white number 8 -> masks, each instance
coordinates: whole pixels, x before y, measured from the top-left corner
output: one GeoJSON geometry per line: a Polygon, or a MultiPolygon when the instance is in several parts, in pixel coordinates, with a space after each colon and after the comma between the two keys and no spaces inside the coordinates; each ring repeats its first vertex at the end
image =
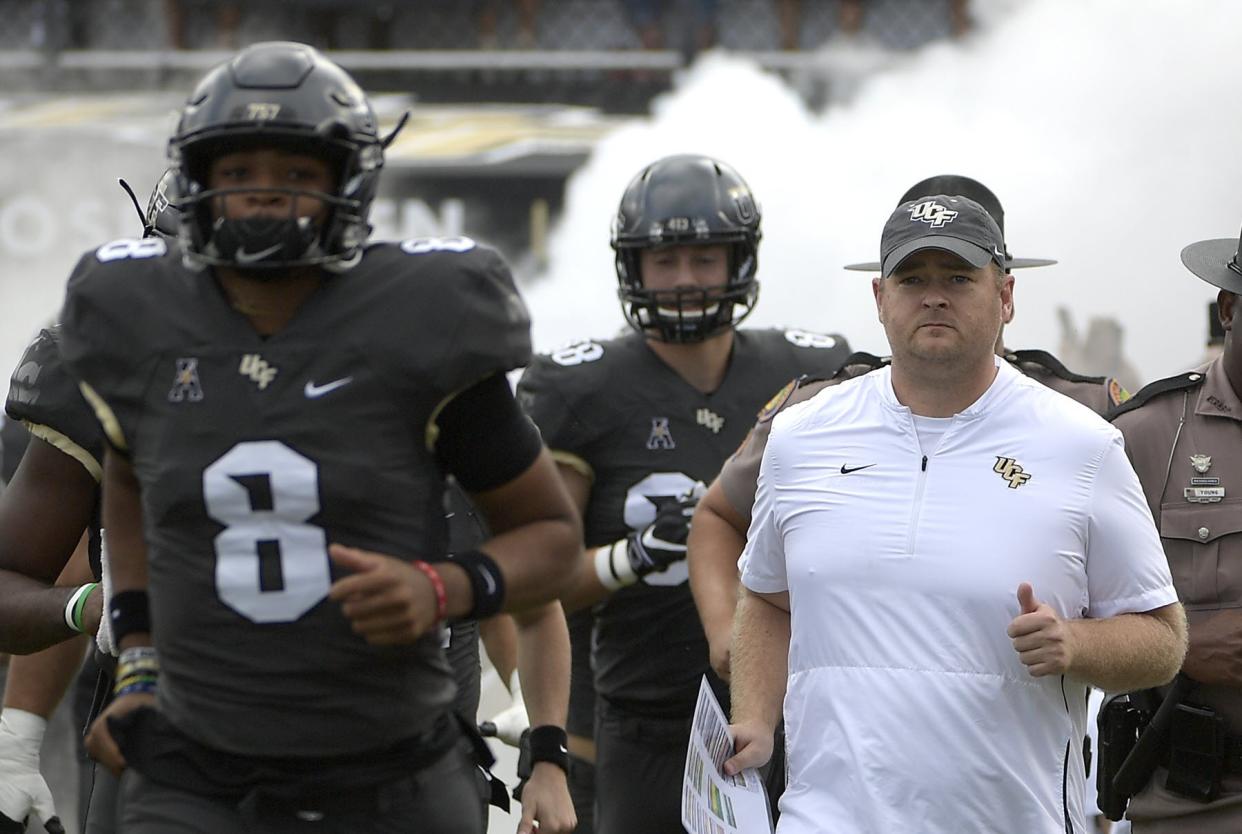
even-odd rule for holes
{"type": "Polygon", "coordinates": [[[556,363],[562,366],[573,366],[597,360],[602,357],[604,350],[602,346],[590,341],[582,341],[567,345],[551,353],[550,358],[556,363]]]}
{"type": "Polygon", "coordinates": [[[463,236],[458,237],[436,238],[417,238],[404,241],[399,245],[406,254],[414,255],[445,251],[459,253],[467,252],[475,248],[477,244],[473,239],[463,236]]]}
{"type": "Polygon", "coordinates": [[[209,516],[226,527],[214,540],[216,555],[215,579],[219,598],[236,612],[257,623],[289,622],[298,619],[326,596],[331,582],[325,530],[305,522],[319,511],[317,464],[278,441],[248,441],[239,443],[203,471],[204,502],[209,516]],[[262,545],[275,546],[279,559],[279,588],[263,588],[261,576],[262,545]],[[270,493],[271,509],[253,507],[250,490],[243,484],[242,478],[263,479],[270,493]]]}
{"type": "Polygon", "coordinates": [[[836,346],[835,338],[826,334],[797,329],[785,330],[785,338],[791,343],[798,347],[827,349],[836,346]]]}
{"type": "Polygon", "coordinates": [[[162,256],[167,252],[167,245],[163,239],[156,237],[140,239],[122,239],[111,242],[100,247],[96,251],[96,257],[101,262],[107,262],[124,259],[143,259],[162,256]]]}

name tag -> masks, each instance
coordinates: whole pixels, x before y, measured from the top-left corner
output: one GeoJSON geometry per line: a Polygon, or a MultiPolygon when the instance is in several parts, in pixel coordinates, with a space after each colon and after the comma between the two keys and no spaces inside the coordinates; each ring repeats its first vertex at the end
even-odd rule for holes
{"type": "Polygon", "coordinates": [[[1184,489],[1184,496],[1187,501],[1194,503],[1214,503],[1222,501],[1225,496],[1225,489],[1222,487],[1188,487],[1184,489]]]}

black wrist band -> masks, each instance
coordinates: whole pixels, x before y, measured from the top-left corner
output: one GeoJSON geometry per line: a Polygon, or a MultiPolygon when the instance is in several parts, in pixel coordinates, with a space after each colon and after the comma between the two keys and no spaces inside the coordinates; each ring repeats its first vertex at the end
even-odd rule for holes
{"type": "Polygon", "coordinates": [[[125,636],[135,633],[149,633],[151,629],[147,591],[141,590],[128,590],[112,595],[109,605],[108,615],[114,642],[118,646],[125,636]]]}
{"type": "Polygon", "coordinates": [[[564,728],[553,725],[541,725],[530,729],[529,734],[530,759],[532,764],[539,762],[549,762],[556,765],[568,774],[569,760],[567,745],[567,734],[564,728]]]}
{"type": "Polygon", "coordinates": [[[479,550],[470,550],[450,555],[449,559],[463,569],[469,578],[473,593],[473,606],[463,619],[483,620],[499,613],[503,608],[505,597],[505,583],[503,575],[497,563],[485,553],[479,550]]]}

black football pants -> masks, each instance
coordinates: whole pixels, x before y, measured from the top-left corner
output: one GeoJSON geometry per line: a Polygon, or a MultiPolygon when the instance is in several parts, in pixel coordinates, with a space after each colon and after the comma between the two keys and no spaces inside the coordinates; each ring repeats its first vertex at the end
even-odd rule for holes
{"type": "Polygon", "coordinates": [[[443,758],[413,775],[383,786],[377,792],[377,801],[371,807],[359,807],[356,802],[337,807],[331,800],[316,804],[315,808],[299,808],[289,802],[265,800],[262,796],[238,806],[205,796],[151,782],[130,768],[121,779],[123,834],[362,834],[483,834],[487,826],[486,811],[480,800],[476,763],[464,744],[455,744],[443,758]]]}
{"type": "Polygon", "coordinates": [[[570,753],[569,761],[568,786],[578,823],[572,834],[595,834],[595,768],[593,764],[570,753]]]}
{"type": "Polygon", "coordinates": [[[691,725],[690,717],[671,719],[640,717],[597,698],[595,787],[596,791],[595,832],[603,834],[684,834],[680,813],[682,783],[691,725]]]}

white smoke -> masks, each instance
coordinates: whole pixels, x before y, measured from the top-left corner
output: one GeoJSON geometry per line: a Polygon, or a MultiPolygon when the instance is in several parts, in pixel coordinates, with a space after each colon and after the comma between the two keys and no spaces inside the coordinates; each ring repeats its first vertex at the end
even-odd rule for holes
{"type": "Polygon", "coordinates": [[[1242,221],[1242,110],[1234,105],[1242,60],[1233,38],[1242,28],[1242,5],[1228,0],[1205,0],[1191,5],[1151,0],[1044,0],[1022,4],[976,0],[976,18],[989,26],[961,42],[938,44],[903,57],[862,84],[851,102],[812,114],[780,79],[729,55],[707,55],[680,78],[674,91],[656,101],[651,116],[609,135],[569,182],[565,212],[551,239],[549,275],[529,292],[537,344],[545,349],[577,336],[607,336],[624,326],[617,302],[608,230],[622,189],[643,164],[667,154],[701,151],[734,165],[751,184],[763,207],[765,236],[760,255],[761,301],[752,323],[801,326],[845,333],[857,348],[886,352],[865,274],[841,271],[845,263],[878,259],[879,230],[899,197],[913,183],[932,174],[955,173],[976,177],[997,192],[1006,210],[1007,240],[1015,256],[1058,258],[1059,266],[1018,272],[1016,321],[1006,332],[1010,346],[1058,349],[1057,305],[1067,305],[1080,326],[1096,315],[1116,317],[1125,328],[1125,350],[1146,380],[1192,365],[1203,350],[1206,303],[1216,291],[1182,268],[1178,256],[1183,245],[1207,237],[1236,237],[1242,221]]]}

